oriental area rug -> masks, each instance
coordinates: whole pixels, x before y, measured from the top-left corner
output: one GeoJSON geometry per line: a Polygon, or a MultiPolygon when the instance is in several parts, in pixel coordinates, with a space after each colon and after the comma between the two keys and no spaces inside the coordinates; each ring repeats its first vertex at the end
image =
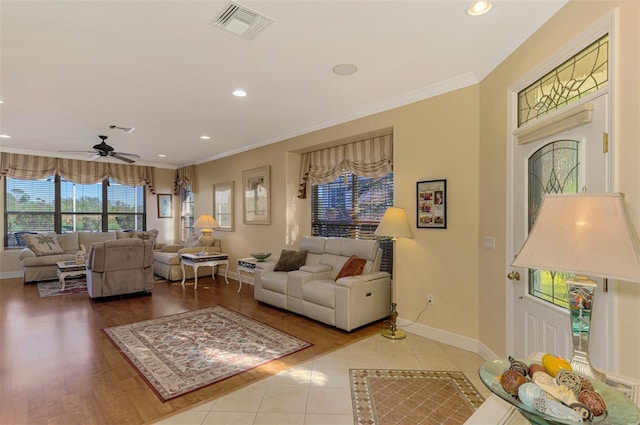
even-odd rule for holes
{"type": "Polygon", "coordinates": [[[413,425],[423,424],[434,425],[462,425],[485,400],[461,371],[392,370],[350,369],[350,375],[355,424],[364,425],[390,425],[394,424],[413,425]]]}
{"type": "Polygon", "coordinates": [[[187,312],[120,326],[102,329],[105,334],[151,387],[161,400],[166,401],[246,371],[271,361],[311,346],[311,344],[219,305],[214,307],[187,312]]]}
{"type": "Polygon", "coordinates": [[[87,293],[86,277],[80,277],[78,278],[65,278],[65,289],[61,291],[61,285],[58,280],[46,281],[40,282],[37,284],[39,293],[41,298],[70,294],[81,293],[87,293]]]}

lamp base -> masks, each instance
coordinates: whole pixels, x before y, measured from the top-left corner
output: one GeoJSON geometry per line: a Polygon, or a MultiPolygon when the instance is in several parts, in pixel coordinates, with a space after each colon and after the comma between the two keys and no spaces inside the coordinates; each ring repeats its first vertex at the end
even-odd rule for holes
{"type": "Polygon", "coordinates": [[[396,321],[398,314],[396,309],[397,303],[392,303],[391,305],[390,324],[389,328],[383,329],[381,334],[385,337],[391,339],[403,339],[407,337],[406,332],[397,329],[396,321]]]}
{"type": "Polygon", "coordinates": [[[572,279],[566,279],[568,293],[572,338],[573,347],[572,352],[572,357],[570,363],[573,370],[590,378],[599,380],[604,382],[606,378],[605,374],[594,369],[589,360],[589,350],[590,326],[592,319],[592,312],[594,304],[597,282],[584,276],[577,276],[572,279]]]}

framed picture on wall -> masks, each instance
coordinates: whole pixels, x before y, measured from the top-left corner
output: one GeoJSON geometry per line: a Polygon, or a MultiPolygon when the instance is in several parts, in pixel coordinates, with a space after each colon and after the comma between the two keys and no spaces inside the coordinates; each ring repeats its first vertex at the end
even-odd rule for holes
{"type": "Polygon", "coordinates": [[[216,230],[219,231],[234,231],[234,185],[233,180],[229,182],[217,183],[213,185],[213,206],[214,216],[219,226],[216,230]]]}
{"type": "Polygon", "coordinates": [[[173,218],[172,198],[172,194],[157,194],[158,212],[158,218],[173,218]]]}
{"type": "Polygon", "coordinates": [[[417,228],[429,228],[446,229],[447,225],[447,207],[446,180],[434,180],[417,182],[417,228]]]}
{"type": "Polygon", "coordinates": [[[246,224],[270,224],[270,165],[243,171],[243,222],[246,224]]]}

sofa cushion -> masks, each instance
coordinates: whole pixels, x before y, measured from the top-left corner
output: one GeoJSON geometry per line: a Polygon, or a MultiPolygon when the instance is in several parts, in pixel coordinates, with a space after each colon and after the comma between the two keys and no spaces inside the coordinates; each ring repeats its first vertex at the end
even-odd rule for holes
{"type": "Polygon", "coordinates": [[[71,253],[75,254],[76,252],[80,250],[79,244],[78,233],[76,232],[72,232],[68,233],[60,234],[57,237],[60,245],[65,253],[71,253]]]}
{"type": "Polygon", "coordinates": [[[339,272],[336,277],[336,281],[337,280],[343,277],[354,276],[362,274],[364,267],[366,263],[366,259],[360,258],[355,255],[351,255],[339,272]]]}
{"type": "Polygon", "coordinates": [[[45,232],[34,235],[32,234],[24,234],[23,237],[28,247],[38,256],[54,255],[63,254],[64,250],[60,245],[58,241],[57,234],[54,232],[45,232]]]}
{"type": "Polygon", "coordinates": [[[180,257],[177,253],[156,251],[154,254],[154,261],[164,264],[180,266],[181,261],[180,257]]]}
{"type": "Polygon", "coordinates": [[[285,271],[287,272],[297,270],[305,264],[307,256],[307,250],[302,250],[298,251],[282,250],[280,257],[273,271],[285,271]]]}
{"type": "Polygon", "coordinates": [[[132,237],[132,232],[124,231],[116,231],[116,239],[128,239],[132,237]]]}
{"type": "Polygon", "coordinates": [[[262,277],[262,288],[267,290],[282,294],[286,294],[287,286],[288,272],[272,272],[262,277]]]}
{"type": "Polygon", "coordinates": [[[79,244],[83,246],[86,252],[88,252],[92,243],[99,242],[103,242],[107,240],[115,240],[117,237],[115,232],[85,232],[83,231],[78,233],[79,244]]]}
{"type": "Polygon", "coordinates": [[[336,286],[335,281],[326,279],[321,280],[315,280],[305,283],[302,288],[302,300],[330,308],[335,308],[335,296],[336,286]]]}

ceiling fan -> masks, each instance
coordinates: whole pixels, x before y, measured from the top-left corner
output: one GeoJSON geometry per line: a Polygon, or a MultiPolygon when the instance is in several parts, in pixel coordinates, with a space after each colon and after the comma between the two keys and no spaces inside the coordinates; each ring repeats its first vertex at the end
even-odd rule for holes
{"type": "Polygon", "coordinates": [[[97,136],[101,139],[101,143],[97,144],[93,146],[94,151],[60,151],[63,152],[84,152],[88,153],[93,154],[88,160],[94,160],[100,157],[113,157],[128,163],[134,163],[135,161],[127,157],[131,157],[140,158],[138,154],[120,152],[114,151],[114,148],[106,143],[108,136],[104,135],[97,136]]]}

